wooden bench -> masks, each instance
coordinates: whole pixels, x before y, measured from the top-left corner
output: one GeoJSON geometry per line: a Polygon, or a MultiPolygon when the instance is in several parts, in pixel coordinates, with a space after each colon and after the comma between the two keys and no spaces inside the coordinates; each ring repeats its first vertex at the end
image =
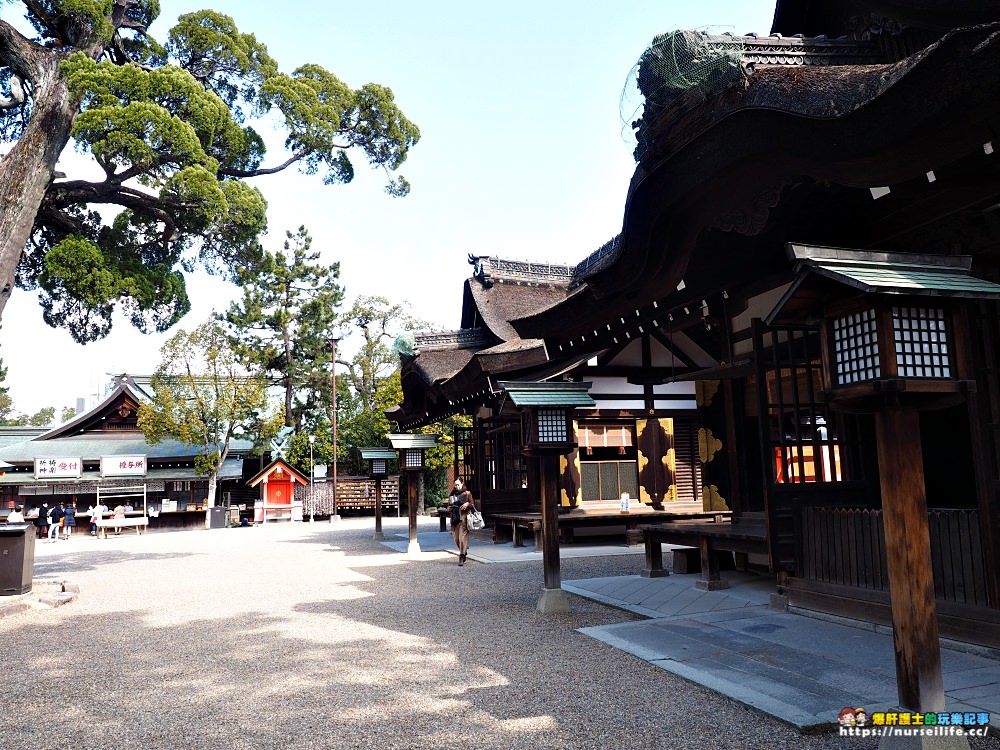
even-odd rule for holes
{"type": "Polygon", "coordinates": [[[448,521],[451,517],[451,511],[449,507],[445,506],[441,506],[436,508],[433,514],[439,518],[440,527],[439,531],[443,533],[448,531],[448,521]]]}
{"type": "Polygon", "coordinates": [[[541,550],[541,513],[502,513],[490,515],[490,519],[493,524],[493,543],[500,544],[511,540],[514,547],[524,547],[524,532],[531,532],[534,537],[534,543],[536,550],[541,550]]]}
{"type": "Polygon", "coordinates": [[[126,528],[134,528],[138,536],[148,530],[149,521],[148,517],[142,516],[141,517],[109,518],[101,518],[96,521],[97,531],[97,537],[107,538],[107,532],[109,528],[115,529],[126,528]]]}
{"type": "Polygon", "coordinates": [[[645,566],[641,577],[662,577],[670,574],[663,568],[662,543],[698,548],[700,558],[702,579],[696,582],[696,587],[703,590],[714,590],[728,588],[729,584],[720,577],[720,551],[750,554],[766,554],[768,550],[766,532],[763,525],[755,523],[690,523],[676,522],[670,523],[644,525],[642,529],[645,545],[645,566]]]}
{"type": "MultiPolygon", "coordinates": [[[[659,511],[640,506],[630,513],[621,513],[617,507],[576,509],[558,514],[558,521],[561,543],[572,543],[574,539],[574,530],[578,528],[613,526],[625,526],[625,543],[630,546],[643,544],[643,535],[639,525],[654,519],[689,519],[712,520],[721,523],[730,516],[728,512],[683,511],[679,512],[659,511]]],[[[513,546],[524,546],[523,533],[529,531],[535,535],[535,548],[541,551],[541,512],[510,512],[489,515],[494,527],[493,541],[498,544],[513,541],[513,546]]]]}

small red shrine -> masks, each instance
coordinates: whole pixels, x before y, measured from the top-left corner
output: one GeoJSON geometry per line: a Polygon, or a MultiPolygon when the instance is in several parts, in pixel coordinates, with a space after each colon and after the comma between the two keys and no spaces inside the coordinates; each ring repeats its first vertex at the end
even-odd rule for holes
{"type": "Polygon", "coordinates": [[[254,523],[263,523],[280,520],[303,521],[303,508],[301,500],[296,500],[294,496],[294,486],[296,482],[307,486],[309,480],[282,460],[277,459],[248,482],[249,487],[261,486],[261,496],[255,503],[254,523]]]}

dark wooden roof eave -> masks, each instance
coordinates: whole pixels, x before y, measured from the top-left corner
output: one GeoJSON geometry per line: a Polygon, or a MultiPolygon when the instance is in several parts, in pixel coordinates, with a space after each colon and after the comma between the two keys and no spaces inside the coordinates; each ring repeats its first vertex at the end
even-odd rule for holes
{"type": "Polygon", "coordinates": [[[753,222],[766,221],[768,209],[777,204],[782,187],[801,177],[859,186],[887,185],[905,181],[980,147],[993,136],[989,123],[1000,119],[1000,101],[989,93],[1000,85],[1000,40],[992,37],[1000,24],[954,31],[918,58],[887,67],[894,71],[893,83],[839,117],[804,117],[789,100],[787,109],[752,107],[727,112],[689,142],[655,165],[637,168],[626,207],[621,254],[612,265],[588,278],[584,287],[562,303],[510,322],[522,338],[544,338],[550,350],[620,314],[668,296],[682,279],[703,227],[714,226],[750,235],[761,229],[753,222]]]}

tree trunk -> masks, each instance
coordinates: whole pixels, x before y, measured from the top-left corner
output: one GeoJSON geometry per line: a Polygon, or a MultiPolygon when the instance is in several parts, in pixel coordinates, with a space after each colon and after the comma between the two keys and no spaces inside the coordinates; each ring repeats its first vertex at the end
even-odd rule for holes
{"type": "Polygon", "coordinates": [[[211,529],[211,515],[212,509],[215,505],[215,501],[218,478],[218,471],[214,471],[209,475],[208,482],[208,491],[205,505],[206,510],[205,529],[211,529]]]}
{"type": "Polygon", "coordinates": [[[33,109],[30,121],[24,133],[11,150],[0,161],[0,317],[13,289],[17,264],[31,235],[35,220],[54,174],[57,161],[68,142],[71,128],[76,115],[76,105],[72,102],[65,80],[59,75],[59,64],[64,56],[49,52],[45,60],[33,60],[37,66],[33,80],[33,109]]]}

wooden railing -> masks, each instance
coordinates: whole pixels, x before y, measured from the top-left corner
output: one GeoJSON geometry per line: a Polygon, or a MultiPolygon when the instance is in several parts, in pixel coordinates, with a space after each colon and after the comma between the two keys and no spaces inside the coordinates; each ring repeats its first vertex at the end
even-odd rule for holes
{"type": "MultiPolygon", "coordinates": [[[[805,579],[877,591],[887,591],[888,583],[882,512],[876,509],[835,507],[807,507],[802,509],[797,575],[805,579]]],[[[987,604],[986,589],[978,510],[931,510],[928,515],[936,598],[943,601],[982,606],[987,604]]]]}

